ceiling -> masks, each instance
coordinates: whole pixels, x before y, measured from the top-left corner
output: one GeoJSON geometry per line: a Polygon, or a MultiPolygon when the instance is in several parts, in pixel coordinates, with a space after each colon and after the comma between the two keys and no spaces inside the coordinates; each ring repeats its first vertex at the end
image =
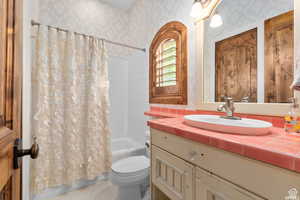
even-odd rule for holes
{"type": "Polygon", "coordinates": [[[105,3],[109,4],[113,7],[120,8],[126,10],[130,8],[134,3],[137,0],[99,0],[105,3]]]}

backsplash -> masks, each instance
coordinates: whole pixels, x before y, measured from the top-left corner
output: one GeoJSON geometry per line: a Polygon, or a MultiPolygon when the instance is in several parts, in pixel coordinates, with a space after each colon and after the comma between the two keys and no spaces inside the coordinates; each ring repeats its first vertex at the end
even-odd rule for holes
{"type": "MultiPolygon", "coordinates": [[[[202,114],[217,115],[224,115],[224,113],[222,112],[213,111],[199,110],[180,109],[168,108],[163,107],[151,106],[149,111],[144,114],[154,116],[174,117],[178,117],[184,115],[202,114]]],[[[272,123],[274,127],[283,128],[284,126],[284,121],[283,117],[273,116],[258,115],[250,114],[244,114],[236,113],[235,115],[240,117],[253,119],[262,120],[272,123]]]]}

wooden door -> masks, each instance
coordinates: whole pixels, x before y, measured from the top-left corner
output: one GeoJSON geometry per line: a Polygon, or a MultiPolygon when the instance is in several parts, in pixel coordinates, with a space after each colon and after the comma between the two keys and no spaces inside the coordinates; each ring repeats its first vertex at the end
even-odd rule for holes
{"type": "Polygon", "coordinates": [[[216,43],[216,51],[215,55],[216,69],[216,80],[215,101],[219,102],[223,101],[223,96],[232,97],[236,102],[248,96],[249,102],[257,102],[257,29],[253,29],[248,31],[224,40],[220,41],[216,43]]]}
{"type": "Polygon", "coordinates": [[[226,181],[218,177],[199,168],[197,168],[196,189],[195,187],[196,193],[196,200],[263,200],[264,198],[258,196],[229,182],[226,181]]]}
{"type": "Polygon", "coordinates": [[[292,83],[293,79],[294,67],[294,12],[290,10],[290,12],[283,14],[265,21],[265,103],[288,103],[290,97],[293,97],[293,91],[289,88],[292,83]]]}
{"type": "MultiPolygon", "coordinates": [[[[185,161],[174,156],[159,148],[152,145],[151,158],[152,158],[151,171],[152,169],[151,176],[151,180],[154,186],[156,187],[168,197],[172,200],[194,200],[193,189],[193,179],[194,181],[193,175],[194,167],[190,164],[185,161]]],[[[152,199],[155,200],[161,200],[160,196],[155,193],[152,199]]]]}
{"type": "Polygon", "coordinates": [[[22,40],[21,41],[22,35],[21,23],[22,11],[21,13],[22,5],[20,0],[1,0],[0,3],[0,200],[20,200],[20,170],[13,170],[13,148],[15,139],[20,138],[21,136],[21,88],[22,40]]]}

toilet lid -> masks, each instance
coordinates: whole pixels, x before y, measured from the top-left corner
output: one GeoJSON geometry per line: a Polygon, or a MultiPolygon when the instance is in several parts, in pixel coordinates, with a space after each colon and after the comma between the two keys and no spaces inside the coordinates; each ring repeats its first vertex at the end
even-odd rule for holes
{"type": "Polygon", "coordinates": [[[150,167],[150,163],[149,159],[144,156],[134,156],[124,159],[118,161],[112,165],[112,170],[118,173],[132,173],[137,172],[148,169],[150,167]]]}

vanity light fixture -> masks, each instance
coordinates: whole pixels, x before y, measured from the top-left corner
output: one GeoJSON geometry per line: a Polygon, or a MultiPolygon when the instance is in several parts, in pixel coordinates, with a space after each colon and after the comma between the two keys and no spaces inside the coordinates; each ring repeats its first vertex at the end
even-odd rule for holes
{"type": "Polygon", "coordinates": [[[204,20],[209,18],[213,13],[213,12],[221,2],[223,0],[194,0],[194,1],[190,15],[197,20],[204,20]]]}
{"type": "Polygon", "coordinates": [[[202,10],[203,12],[203,7],[201,3],[201,0],[195,0],[193,4],[192,9],[190,15],[190,16],[194,18],[199,18],[201,15],[202,10]]]}
{"type": "Polygon", "coordinates": [[[210,23],[210,27],[212,28],[216,28],[219,27],[223,25],[223,20],[221,15],[220,15],[216,12],[211,19],[210,23]]]}

